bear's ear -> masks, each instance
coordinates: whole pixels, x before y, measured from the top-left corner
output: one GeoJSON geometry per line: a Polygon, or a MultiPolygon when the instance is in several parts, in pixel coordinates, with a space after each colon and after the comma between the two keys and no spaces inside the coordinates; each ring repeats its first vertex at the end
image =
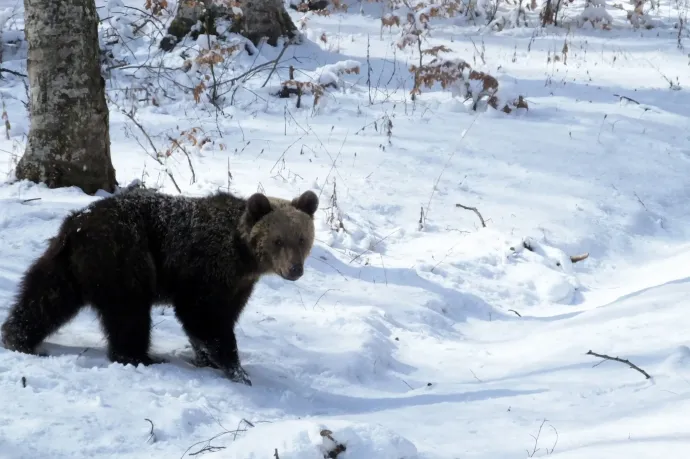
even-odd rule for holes
{"type": "Polygon", "coordinates": [[[297,198],[293,199],[291,203],[295,208],[304,212],[310,216],[313,217],[318,207],[319,201],[318,197],[313,191],[309,190],[297,198]]]}
{"type": "Polygon", "coordinates": [[[271,205],[267,197],[261,193],[255,193],[247,199],[246,209],[248,220],[252,226],[271,211],[271,205]]]}

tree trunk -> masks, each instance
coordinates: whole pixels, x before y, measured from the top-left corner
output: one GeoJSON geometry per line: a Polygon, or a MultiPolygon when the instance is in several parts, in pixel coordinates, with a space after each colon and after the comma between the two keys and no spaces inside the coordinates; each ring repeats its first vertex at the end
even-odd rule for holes
{"type": "Polygon", "coordinates": [[[27,148],[17,167],[16,178],[45,183],[50,188],[77,186],[90,195],[101,189],[112,192],[117,184],[110,154],[109,115],[105,97],[105,82],[101,76],[99,63],[98,18],[94,0],[24,0],[25,12],[25,31],[28,43],[27,67],[30,87],[30,107],[31,121],[27,148]]]}
{"type": "Polygon", "coordinates": [[[168,36],[161,41],[160,46],[164,51],[169,51],[190,32],[192,28],[199,20],[202,24],[201,30],[191,32],[194,39],[200,33],[208,33],[216,36],[215,22],[216,18],[231,20],[233,24],[231,31],[242,35],[249,39],[254,45],[258,45],[262,38],[266,38],[269,45],[276,46],[278,39],[284,36],[291,40],[298,35],[297,29],[285,8],[282,0],[237,0],[243,15],[236,17],[231,7],[226,6],[227,2],[215,0],[197,0],[187,2],[181,1],[174,19],[168,29],[168,36]]]}

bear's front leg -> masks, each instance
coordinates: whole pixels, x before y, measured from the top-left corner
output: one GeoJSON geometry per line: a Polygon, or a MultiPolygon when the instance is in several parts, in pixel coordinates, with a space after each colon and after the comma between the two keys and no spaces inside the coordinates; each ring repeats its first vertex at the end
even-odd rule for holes
{"type": "Polygon", "coordinates": [[[202,344],[197,340],[193,338],[190,338],[190,342],[194,355],[192,362],[195,366],[200,367],[208,367],[216,369],[220,369],[210,359],[207,353],[203,348],[202,344]]]}
{"type": "Polygon", "coordinates": [[[252,385],[247,373],[240,364],[234,327],[237,316],[227,302],[217,302],[206,299],[198,299],[194,302],[177,301],[175,305],[176,314],[189,338],[195,353],[195,364],[199,366],[210,366],[221,370],[231,381],[252,385]]]}

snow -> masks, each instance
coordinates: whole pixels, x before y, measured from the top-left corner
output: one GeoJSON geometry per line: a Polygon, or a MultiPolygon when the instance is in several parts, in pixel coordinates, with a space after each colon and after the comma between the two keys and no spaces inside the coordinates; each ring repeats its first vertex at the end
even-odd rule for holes
{"type": "MultiPolygon", "coordinates": [[[[140,1],[99,1],[103,44],[112,55],[106,63],[113,161],[121,187],[137,181],[177,195],[168,171],[186,195],[203,195],[222,188],[246,196],[258,190],[288,199],[312,188],[321,199],[315,222],[318,237],[302,278],[294,284],[273,276],[261,280],[237,327],[240,356],[254,386],[232,384],[216,371],[190,366],[191,349],[170,308],[154,308],[153,352],[170,363],[137,368],[108,362],[95,313],[87,309],[45,342],[46,358],[0,350],[0,458],[156,457],[261,458],[318,458],[343,443],[339,459],[493,459],[552,456],[559,459],[682,458],[690,446],[690,341],[690,262],[690,187],[690,76],[687,51],[677,48],[676,1],[644,13],[654,29],[637,28],[608,1],[596,17],[611,19],[608,27],[507,27],[516,17],[503,3],[491,29],[462,15],[451,20],[430,19],[427,47],[443,45],[453,50],[442,57],[462,60],[496,77],[506,98],[524,94],[530,108],[506,114],[490,108],[474,111],[438,84],[411,101],[413,50],[396,48],[403,27],[381,28],[381,4],[350,3],[350,10],[325,16],[288,10],[297,25],[306,15],[303,44],[288,47],[275,67],[282,46],[234,50],[217,78],[241,77],[235,88],[221,88],[222,113],[209,102],[208,64],[195,61],[209,38],[188,39],[164,57],[157,48],[156,20],[142,24],[125,5],[141,8],[140,1]],[[318,97],[306,90],[297,108],[297,96],[276,98],[291,65],[297,81],[336,84],[318,97]],[[629,360],[653,376],[650,380],[624,364],[586,356],[588,350],[629,360]],[[158,158],[146,137],[125,114],[133,114],[164,159],[158,158]],[[203,81],[207,85],[197,104],[192,90],[203,81]],[[483,228],[476,214],[455,205],[476,207],[487,223],[483,228]],[[589,258],[572,264],[569,257],[585,253],[589,258]]],[[[9,138],[0,137],[0,320],[4,320],[23,271],[40,254],[66,214],[108,194],[86,195],[75,188],[55,189],[12,179],[29,129],[22,78],[4,72],[0,90],[10,124],[9,138]]],[[[22,5],[2,0],[5,16],[3,68],[26,74],[26,44],[21,42],[22,5]]],[[[565,6],[565,24],[575,24],[605,2],[565,6]]]]}

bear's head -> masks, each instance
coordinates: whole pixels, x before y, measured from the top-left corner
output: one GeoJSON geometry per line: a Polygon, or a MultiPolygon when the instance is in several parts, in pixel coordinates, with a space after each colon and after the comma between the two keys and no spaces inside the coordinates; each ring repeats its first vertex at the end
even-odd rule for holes
{"type": "Polygon", "coordinates": [[[264,273],[275,273],[287,280],[295,281],[303,275],[304,269],[304,263],[312,248],[315,234],[313,217],[318,207],[319,201],[317,195],[311,191],[307,191],[291,201],[272,197],[268,197],[261,193],[255,193],[247,200],[244,221],[248,241],[259,263],[260,270],[264,273]]]}

